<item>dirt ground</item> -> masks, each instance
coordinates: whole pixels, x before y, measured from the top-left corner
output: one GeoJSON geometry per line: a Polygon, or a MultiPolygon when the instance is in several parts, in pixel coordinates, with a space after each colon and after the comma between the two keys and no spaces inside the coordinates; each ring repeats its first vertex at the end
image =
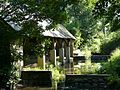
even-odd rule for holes
{"type": "Polygon", "coordinates": [[[32,87],[27,87],[23,88],[15,89],[17,90],[54,90],[56,89],[50,88],[44,88],[32,87]]]}

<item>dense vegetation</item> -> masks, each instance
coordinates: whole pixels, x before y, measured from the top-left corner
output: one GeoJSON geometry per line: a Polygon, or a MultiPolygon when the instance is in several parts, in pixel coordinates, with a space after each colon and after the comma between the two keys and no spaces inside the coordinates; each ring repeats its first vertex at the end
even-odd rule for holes
{"type": "MultiPolygon", "coordinates": [[[[50,29],[55,27],[57,23],[61,24],[65,24],[63,25],[76,37],[75,44],[75,49],[79,49],[86,52],[86,51],[94,53],[109,54],[115,50],[116,48],[120,49],[120,35],[119,37],[120,31],[120,4],[119,0],[53,0],[4,0],[0,2],[0,55],[0,89],[3,88],[7,88],[12,83],[17,81],[13,81],[17,79],[18,79],[15,74],[16,69],[13,64],[15,64],[12,62],[22,59],[20,53],[15,52],[16,47],[15,49],[11,46],[15,44],[22,45],[26,44],[21,42],[23,42],[23,38],[32,38],[36,37],[36,43],[29,45],[29,48],[31,48],[31,50],[34,50],[35,54],[39,54],[42,52],[43,54],[43,48],[41,44],[41,43],[46,42],[42,36],[41,34],[44,30],[43,26],[39,23],[45,21],[49,24],[46,27],[46,29],[50,29]],[[10,26],[8,25],[10,24],[15,27],[14,28],[10,26]]],[[[104,68],[101,68],[100,72],[103,73],[115,74],[119,82],[119,58],[120,60],[119,54],[119,50],[115,51],[117,52],[114,52],[109,60],[106,64],[102,66],[104,68]]],[[[79,70],[76,70],[76,73],[80,73],[79,70]]],[[[85,73],[88,71],[84,72],[85,73]]]]}
{"type": "Polygon", "coordinates": [[[0,88],[5,88],[5,90],[8,86],[8,89],[11,82],[13,81],[10,81],[15,79],[17,78],[13,76],[14,71],[12,69],[13,63],[15,58],[13,57],[12,59],[12,55],[15,56],[15,54],[11,52],[11,48],[12,42],[16,39],[20,40],[21,38],[30,37],[37,37],[38,42],[39,41],[43,40],[44,42],[43,37],[41,40],[41,32],[43,32],[43,29],[41,25],[39,25],[39,22],[46,21],[50,24],[49,25],[47,28],[50,28],[54,26],[58,23],[62,23],[62,22],[67,20],[66,7],[69,5],[76,4],[77,0],[67,0],[63,1],[57,0],[36,0],[7,0],[8,1],[4,0],[0,1],[0,29],[1,27],[0,34],[0,72],[0,88]],[[7,24],[8,23],[10,24],[17,30],[16,32],[12,29],[11,31],[9,25],[7,24]],[[11,38],[11,37],[15,35],[15,37],[11,38]],[[3,21],[6,22],[8,22],[6,23],[3,23],[3,21]],[[13,33],[12,33],[13,31],[15,32],[13,33]]]}
{"type": "Polygon", "coordinates": [[[119,88],[120,84],[120,71],[119,73],[120,65],[120,49],[119,51],[120,45],[120,35],[119,37],[120,31],[119,33],[120,27],[120,4],[119,0],[99,0],[96,4],[96,5],[93,11],[95,19],[96,18],[104,18],[105,22],[105,26],[107,26],[106,30],[107,28],[109,31],[109,33],[106,39],[106,42],[105,40],[101,47],[102,50],[101,51],[105,54],[111,54],[111,56],[109,60],[109,61],[104,64],[103,64],[102,68],[101,68],[99,73],[105,73],[110,74],[110,79],[109,77],[110,82],[111,83],[109,83],[111,87],[119,88]]]}
{"type": "Polygon", "coordinates": [[[84,0],[85,1],[81,0],[80,1],[77,5],[74,5],[70,6],[67,8],[67,12],[69,16],[69,22],[67,23],[65,23],[65,25],[70,32],[77,38],[75,42],[75,48],[80,48],[78,49],[83,50],[87,47],[91,52],[96,53],[110,54],[116,47],[119,47],[119,41],[120,43],[119,36],[118,37],[119,33],[120,24],[119,26],[120,16],[120,12],[119,8],[120,4],[119,0],[84,0]],[[107,51],[109,52],[104,52],[107,51]],[[117,31],[119,32],[116,32],[117,31]],[[114,44],[115,43],[117,44],[114,44]]]}
{"type": "Polygon", "coordinates": [[[116,47],[119,47],[120,40],[119,39],[120,36],[118,36],[119,34],[119,32],[118,32],[120,28],[120,4],[119,0],[99,0],[96,4],[96,5],[93,11],[94,15],[94,17],[99,18],[104,18],[105,22],[104,25],[105,23],[106,28],[109,32],[110,34],[114,32],[115,36],[114,34],[110,41],[109,42],[105,42],[107,43],[103,46],[101,47],[105,50],[104,51],[106,50],[106,52],[109,48],[109,50],[106,54],[110,53],[113,49],[114,51],[116,47]]]}
{"type": "Polygon", "coordinates": [[[98,73],[102,74],[100,73],[105,74],[110,74],[109,81],[110,86],[113,87],[119,88],[120,84],[120,49],[117,49],[113,51],[111,57],[108,62],[102,64],[102,66],[98,72],[98,73]]]}

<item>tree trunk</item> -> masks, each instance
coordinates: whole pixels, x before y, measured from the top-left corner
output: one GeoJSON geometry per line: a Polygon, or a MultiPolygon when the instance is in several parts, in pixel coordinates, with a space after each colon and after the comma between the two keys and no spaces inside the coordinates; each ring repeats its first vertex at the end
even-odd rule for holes
{"type": "Polygon", "coordinates": [[[9,81],[11,74],[10,76],[11,72],[11,65],[12,67],[11,61],[12,63],[10,48],[10,39],[9,38],[11,37],[8,37],[9,34],[6,28],[5,29],[6,24],[5,26],[4,24],[0,22],[0,89],[3,88],[6,90],[10,90],[5,88],[9,87],[9,84],[7,82],[9,81]]]}

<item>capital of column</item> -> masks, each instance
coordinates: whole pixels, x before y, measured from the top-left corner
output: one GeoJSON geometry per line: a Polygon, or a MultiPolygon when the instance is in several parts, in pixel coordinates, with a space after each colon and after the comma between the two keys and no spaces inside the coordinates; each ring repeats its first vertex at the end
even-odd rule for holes
{"type": "Polygon", "coordinates": [[[54,38],[53,40],[53,49],[57,48],[56,47],[57,42],[54,38]]]}
{"type": "Polygon", "coordinates": [[[56,46],[56,42],[53,43],[53,47],[55,50],[56,46]]]}
{"type": "Polygon", "coordinates": [[[71,44],[70,40],[67,40],[67,43],[66,43],[69,48],[71,44]]]}
{"type": "Polygon", "coordinates": [[[61,45],[63,49],[64,47],[64,41],[62,41],[62,45],[61,45]]]}

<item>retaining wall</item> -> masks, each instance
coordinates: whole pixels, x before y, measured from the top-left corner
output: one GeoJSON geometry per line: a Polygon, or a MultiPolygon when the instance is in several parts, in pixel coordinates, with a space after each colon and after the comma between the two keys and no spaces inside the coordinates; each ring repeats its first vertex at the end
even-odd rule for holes
{"type": "Polygon", "coordinates": [[[81,75],[70,74],[66,75],[65,84],[65,86],[64,90],[110,90],[108,83],[108,76],[110,75],[102,74],[95,74],[81,75]]]}

